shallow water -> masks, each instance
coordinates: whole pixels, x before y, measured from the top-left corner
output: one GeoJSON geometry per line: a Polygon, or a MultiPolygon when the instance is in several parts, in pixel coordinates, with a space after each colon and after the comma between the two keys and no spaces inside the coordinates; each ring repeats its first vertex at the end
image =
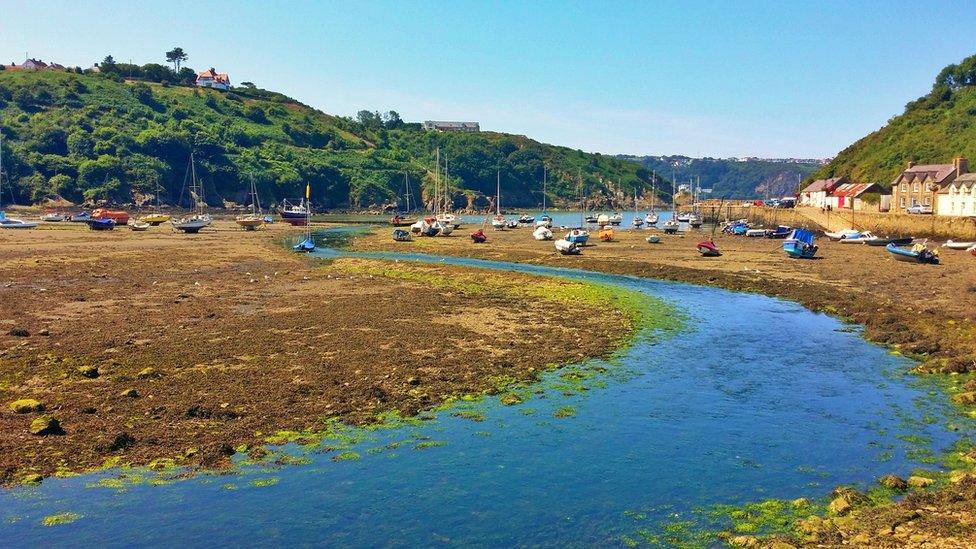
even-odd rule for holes
{"type": "MultiPolygon", "coordinates": [[[[488,546],[621,544],[621,535],[694,516],[694,508],[772,498],[821,497],[838,483],[870,483],[880,474],[909,471],[925,453],[897,436],[920,435],[930,439],[922,449],[941,452],[961,435],[943,427],[951,411],[946,399],[925,382],[904,374],[911,363],[863,340],[854,328],[786,301],[711,288],[537,266],[399,254],[355,254],[370,257],[392,257],[563,276],[620,285],[666,300],[685,316],[684,329],[670,337],[640,338],[609,364],[609,372],[583,381],[588,390],[567,391],[561,372],[550,373],[527,402],[505,407],[494,397],[457,406],[420,425],[363,433],[346,450],[357,452],[361,459],[335,462],[336,452],[291,450],[312,460],[309,465],[276,467],[249,465],[233,476],[203,475],[164,486],[134,485],[121,490],[85,487],[119,472],[45,481],[41,487],[0,493],[0,545],[188,545],[293,543],[298,545],[411,546],[435,544],[488,546]],[[81,518],[70,524],[42,527],[42,517],[61,512],[76,512],[81,518]],[[460,409],[484,416],[481,422],[450,415],[460,409]],[[556,411],[570,407],[576,415],[556,418],[556,411]]],[[[972,423],[952,419],[966,434],[972,423]]],[[[552,322],[572,322],[553,311],[552,322]]],[[[322,249],[318,255],[332,258],[340,253],[322,249]]]]}

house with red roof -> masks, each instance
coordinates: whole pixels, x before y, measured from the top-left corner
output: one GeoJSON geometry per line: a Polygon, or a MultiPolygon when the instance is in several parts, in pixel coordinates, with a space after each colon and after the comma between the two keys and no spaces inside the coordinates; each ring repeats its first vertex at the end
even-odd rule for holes
{"type": "Polygon", "coordinates": [[[809,206],[822,208],[827,204],[827,200],[831,192],[840,185],[848,183],[848,179],[844,176],[841,176],[832,178],[816,180],[800,191],[799,202],[800,206],[809,206]]]}
{"type": "Polygon", "coordinates": [[[197,74],[196,83],[197,87],[206,87],[224,90],[230,89],[230,81],[229,76],[225,73],[217,73],[212,66],[209,70],[201,72],[197,74]]]}
{"type": "Polygon", "coordinates": [[[873,183],[845,183],[835,187],[826,200],[826,204],[833,209],[845,209],[860,210],[865,209],[865,204],[862,199],[864,194],[873,193],[880,195],[884,193],[884,189],[880,185],[873,183]]]}
{"type": "Polygon", "coordinates": [[[905,213],[907,209],[913,206],[920,206],[931,208],[934,213],[938,213],[936,204],[939,191],[951,184],[958,176],[968,171],[968,164],[965,158],[955,158],[952,164],[938,164],[916,165],[914,161],[909,162],[907,168],[893,180],[891,185],[892,193],[891,211],[898,213],[905,213]]]}

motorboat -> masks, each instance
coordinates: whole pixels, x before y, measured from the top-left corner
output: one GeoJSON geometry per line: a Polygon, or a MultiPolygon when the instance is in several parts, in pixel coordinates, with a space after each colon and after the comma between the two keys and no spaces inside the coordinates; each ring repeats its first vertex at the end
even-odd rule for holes
{"type": "Polygon", "coordinates": [[[875,240],[878,238],[869,231],[865,231],[855,236],[850,236],[842,239],[838,242],[845,244],[862,244],[869,241],[875,240]]]}
{"type": "Polygon", "coordinates": [[[407,242],[412,241],[412,237],[409,232],[401,229],[393,229],[392,236],[395,241],[402,242],[407,242]]]}
{"type": "Polygon", "coordinates": [[[90,212],[84,211],[78,213],[71,216],[69,220],[70,222],[81,223],[87,223],[88,220],[92,218],[90,212]]]}
{"type": "Polygon", "coordinates": [[[92,219],[111,219],[118,225],[124,225],[128,223],[129,219],[129,215],[127,212],[120,210],[114,210],[99,208],[92,211],[91,216],[92,219]]]}
{"type": "Polygon", "coordinates": [[[114,219],[105,217],[103,218],[93,218],[87,221],[89,229],[97,231],[107,231],[114,230],[116,223],[114,219]]]}
{"type": "Polygon", "coordinates": [[[470,234],[471,238],[474,243],[485,243],[487,240],[487,236],[482,229],[479,229],[470,234]]]}
{"type": "Polygon", "coordinates": [[[594,224],[598,222],[598,217],[594,215],[587,215],[585,218],[585,222],[588,223],[594,223],[594,224]]]}
{"type": "Polygon", "coordinates": [[[697,243],[696,247],[700,254],[705,257],[717,257],[722,255],[718,248],[712,240],[704,240],[697,243]]]}
{"type": "Polygon", "coordinates": [[[9,218],[0,210],[0,228],[5,229],[31,229],[35,228],[39,225],[33,222],[29,222],[15,218],[9,218]]]}
{"type": "Polygon", "coordinates": [[[759,237],[764,237],[766,234],[766,229],[760,228],[755,228],[753,229],[747,229],[744,233],[746,237],[750,237],[754,238],[759,237]]]}
{"type": "Polygon", "coordinates": [[[783,225],[779,225],[776,229],[770,229],[766,231],[765,236],[766,238],[775,239],[785,239],[791,232],[791,227],[783,225]]]}
{"type": "Polygon", "coordinates": [[[808,259],[813,258],[819,248],[814,243],[814,237],[812,232],[806,229],[794,229],[790,235],[783,241],[783,248],[789,257],[801,259],[808,259]]]}
{"type": "Polygon", "coordinates": [[[678,222],[682,222],[687,223],[690,221],[691,215],[690,213],[685,212],[683,213],[679,213],[676,218],[678,222]]]}
{"type": "Polygon", "coordinates": [[[973,247],[976,246],[976,242],[971,241],[965,242],[957,242],[950,239],[943,245],[943,247],[954,250],[968,250],[973,247]]]}
{"type": "Polygon", "coordinates": [[[131,231],[141,232],[146,231],[150,228],[150,224],[145,222],[132,220],[128,225],[131,231]]]}
{"type": "Polygon", "coordinates": [[[542,241],[553,240],[553,235],[552,231],[548,228],[544,226],[538,226],[533,233],[533,237],[535,240],[542,241]]]}
{"type": "Polygon", "coordinates": [[[621,225],[623,220],[623,216],[618,212],[616,212],[610,215],[608,220],[610,225],[621,225]]]}
{"type": "Polygon", "coordinates": [[[575,242],[564,239],[554,241],[554,246],[557,251],[564,255],[578,255],[581,251],[579,244],[575,242]]]}
{"type": "Polygon", "coordinates": [[[581,246],[586,244],[589,238],[589,232],[583,229],[575,228],[577,229],[572,229],[564,236],[564,240],[581,246]]]}
{"type": "Polygon", "coordinates": [[[49,212],[42,215],[40,219],[44,222],[62,222],[69,219],[71,217],[59,212],[49,212]]]}
{"type": "Polygon", "coordinates": [[[860,233],[860,231],[849,229],[846,230],[839,231],[833,232],[824,232],[825,236],[832,241],[839,241],[846,238],[857,237],[860,233]]]}
{"type": "Polygon", "coordinates": [[[518,218],[518,223],[525,224],[531,224],[535,223],[535,217],[524,214],[518,218]]]}
{"type": "Polygon", "coordinates": [[[938,249],[930,251],[924,243],[916,243],[910,248],[900,247],[891,242],[884,248],[897,260],[906,262],[928,264],[940,264],[938,249]]]}

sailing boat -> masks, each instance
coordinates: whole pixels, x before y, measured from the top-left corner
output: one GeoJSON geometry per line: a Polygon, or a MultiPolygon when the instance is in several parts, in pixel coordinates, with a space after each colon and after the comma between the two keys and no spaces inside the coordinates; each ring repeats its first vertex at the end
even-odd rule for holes
{"type": "MultiPolygon", "coordinates": [[[[298,252],[311,252],[315,250],[315,244],[311,234],[310,219],[310,207],[306,209],[306,217],[304,223],[306,230],[304,239],[293,247],[294,250],[298,252]]],[[[304,202],[310,205],[310,184],[307,184],[304,202]]]]}
{"type": "Polygon", "coordinates": [[[644,220],[639,214],[637,200],[637,190],[635,186],[634,195],[634,217],[632,223],[635,228],[639,229],[644,225],[644,220]]]}
{"type": "MultiPolygon", "coordinates": [[[[449,186],[450,180],[448,174],[448,165],[446,155],[444,161],[444,182],[441,186],[443,191],[443,197],[437,196],[439,210],[442,206],[444,210],[436,215],[436,221],[442,225],[440,235],[445,236],[449,235],[453,230],[462,226],[456,215],[452,213],[448,209],[452,202],[449,198],[449,186]]],[[[439,147],[438,149],[438,158],[439,156],[439,147]]]]}
{"type": "Polygon", "coordinates": [[[652,185],[651,208],[644,220],[647,227],[656,226],[658,220],[658,216],[655,212],[654,207],[656,200],[656,172],[652,172],[652,185]]]}
{"type": "Polygon", "coordinates": [[[197,180],[195,169],[195,160],[194,155],[191,151],[189,171],[191,178],[190,196],[194,200],[195,204],[196,213],[192,215],[176,220],[171,221],[174,230],[181,231],[188,234],[198,233],[202,228],[209,226],[212,222],[211,216],[205,212],[205,203],[203,186],[197,180]]]}
{"type": "MultiPolygon", "coordinates": [[[[0,208],[0,228],[7,229],[31,229],[37,227],[37,223],[27,222],[20,219],[7,218],[5,212],[0,208]]],[[[3,173],[2,164],[2,134],[0,134],[0,206],[2,206],[3,173]]],[[[13,196],[12,191],[10,196],[13,196]]]]}
{"type": "Polygon", "coordinates": [[[508,223],[505,217],[501,214],[500,203],[500,170],[496,170],[496,214],[491,221],[492,227],[496,230],[502,230],[507,227],[508,223]]]}
{"type": "Polygon", "coordinates": [[[146,223],[152,226],[157,226],[171,219],[171,216],[167,214],[163,214],[161,211],[160,197],[162,189],[161,185],[159,183],[158,175],[155,176],[155,207],[151,214],[142,217],[139,221],[146,223]]]}
{"type": "Polygon", "coordinates": [[[252,174],[250,180],[251,209],[251,213],[241,216],[237,216],[236,223],[244,230],[255,230],[264,224],[264,218],[260,211],[260,206],[258,202],[258,195],[256,189],[256,185],[252,174]]]}
{"type": "MultiPolygon", "coordinates": [[[[406,169],[404,172],[404,187],[405,209],[403,212],[397,211],[391,219],[390,224],[395,227],[405,226],[413,224],[416,220],[407,218],[406,215],[411,211],[410,206],[410,198],[409,179],[406,169]]],[[[399,199],[397,202],[397,208],[399,208],[399,199]]]]}
{"type": "Polygon", "coordinates": [[[546,205],[547,193],[547,167],[543,163],[544,175],[543,196],[542,213],[539,219],[536,223],[537,226],[542,226],[546,228],[552,228],[552,218],[548,213],[546,205]]]}
{"type": "Polygon", "coordinates": [[[672,203],[672,214],[671,218],[664,222],[663,229],[666,234],[676,234],[680,225],[677,212],[677,207],[675,197],[674,172],[672,175],[672,193],[671,197],[672,203]]]}
{"type": "Polygon", "coordinates": [[[703,221],[698,203],[700,190],[700,176],[697,177],[697,188],[693,183],[692,190],[692,198],[693,204],[691,213],[688,217],[688,223],[693,228],[701,228],[703,221]]]}
{"type": "Polygon", "coordinates": [[[583,181],[581,175],[581,171],[578,174],[580,189],[580,224],[579,228],[571,229],[564,237],[561,241],[556,241],[556,249],[563,253],[568,253],[573,254],[578,253],[578,246],[582,246],[586,244],[590,235],[583,227],[584,215],[584,196],[583,181]],[[574,244],[569,247],[559,242],[564,242],[568,244],[574,244]]]}

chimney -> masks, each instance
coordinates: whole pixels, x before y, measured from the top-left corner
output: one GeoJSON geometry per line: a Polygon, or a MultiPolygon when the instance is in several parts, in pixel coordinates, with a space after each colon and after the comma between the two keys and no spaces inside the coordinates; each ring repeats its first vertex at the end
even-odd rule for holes
{"type": "Polygon", "coordinates": [[[960,156],[954,160],[956,176],[957,177],[963,174],[968,173],[968,160],[964,157],[960,156]]]}
{"type": "Polygon", "coordinates": [[[917,163],[913,160],[909,160],[907,165],[908,169],[909,169],[915,166],[916,164],[917,163]]]}

